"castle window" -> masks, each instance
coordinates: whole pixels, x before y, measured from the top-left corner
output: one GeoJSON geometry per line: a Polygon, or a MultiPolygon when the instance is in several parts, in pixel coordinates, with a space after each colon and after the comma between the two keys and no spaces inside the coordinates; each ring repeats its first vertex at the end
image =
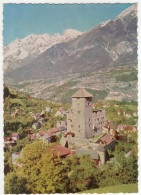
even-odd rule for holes
{"type": "Polygon", "coordinates": [[[73,128],[73,125],[71,125],[71,128],[73,128]]]}
{"type": "Polygon", "coordinates": [[[90,128],[90,123],[89,126],[90,128]]]}
{"type": "Polygon", "coordinates": [[[89,118],[89,123],[91,121],[89,118]]]}
{"type": "Polygon", "coordinates": [[[80,128],[80,125],[77,126],[80,128]]]}
{"type": "Polygon", "coordinates": [[[87,104],[90,105],[90,103],[87,104]]]}
{"type": "Polygon", "coordinates": [[[77,112],[80,113],[80,111],[77,112]]]}

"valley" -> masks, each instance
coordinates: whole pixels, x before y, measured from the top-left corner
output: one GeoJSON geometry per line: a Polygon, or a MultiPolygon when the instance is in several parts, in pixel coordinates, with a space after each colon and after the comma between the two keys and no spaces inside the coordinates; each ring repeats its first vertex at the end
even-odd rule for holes
{"type": "Polygon", "coordinates": [[[120,101],[124,100],[131,101],[137,101],[137,66],[125,66],[123,67],[113,68],[109,68],[92,72],[80,73],[72,74],[60,77],[49,79],[31,80],[27,81],[15,82],[5,77],[5,84],[11,87],[16,90],[27,93],[35,98],[39,98],[52,101],[64,103],[71,103],[71,95],[80,88],[85,88],[89,89],[94,96],[94,101],[107,99],[108,100],[115,100],[120,101]]]}

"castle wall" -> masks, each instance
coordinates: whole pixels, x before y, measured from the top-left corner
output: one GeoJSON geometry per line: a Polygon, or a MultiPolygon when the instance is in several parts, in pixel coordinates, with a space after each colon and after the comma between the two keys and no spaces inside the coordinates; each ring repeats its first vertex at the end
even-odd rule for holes
{"type": "Polygon", "coordinates": [[[92,115],[93,115],[92,119],[93,117],[93,127],[94,131],[101,131],[103,126],[105,125],[106,118],[105,111],[106,110],[100,110],[96,111],[93,111],[92,115]]]}

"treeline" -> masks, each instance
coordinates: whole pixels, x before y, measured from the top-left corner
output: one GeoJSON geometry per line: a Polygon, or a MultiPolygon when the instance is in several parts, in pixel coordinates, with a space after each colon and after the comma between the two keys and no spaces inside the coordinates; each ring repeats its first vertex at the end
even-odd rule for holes
{"type": "Polygon", "coordinates": [[[74,193],[92,189],[120,184],[136,183],[138,174],[137,165],[137,158],[136,153],[128,158],[124,158],[124,154],[133,146],[132,143],[133,142],[122,144],[118,146],[115,152],[115,161],[103,165],[102,170],[98,168],[93,160],[88,156],[84,156],[78,157],[77,155],[73,155],[67,158],[63,159],[59,157],[54,158],[52,150],[51,153],[45,153],[46,149],[50,146],[46,144],[40,140],[41,141],[35,141],[31,143],[26,145],[22,152],[22,159],[18,160],[18,163],[22,166],[13,166],[10,172],[6,175],[5,180],[5,193],[14,194],[31,193],[35,194],[54,193],[74,193]]]}

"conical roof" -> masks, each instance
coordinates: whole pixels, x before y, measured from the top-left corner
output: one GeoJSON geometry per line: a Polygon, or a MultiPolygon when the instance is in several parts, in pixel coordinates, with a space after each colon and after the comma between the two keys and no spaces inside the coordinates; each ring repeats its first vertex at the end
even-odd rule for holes
{"type": "Polygon", "coordinates": [[[79,89],[76,93],[72,95],[72,98],[74,98],[81,97],[79,98],[84,97],[93,97],[93,95],[89,93],[89,92],[84,89],[79,89]]]}

